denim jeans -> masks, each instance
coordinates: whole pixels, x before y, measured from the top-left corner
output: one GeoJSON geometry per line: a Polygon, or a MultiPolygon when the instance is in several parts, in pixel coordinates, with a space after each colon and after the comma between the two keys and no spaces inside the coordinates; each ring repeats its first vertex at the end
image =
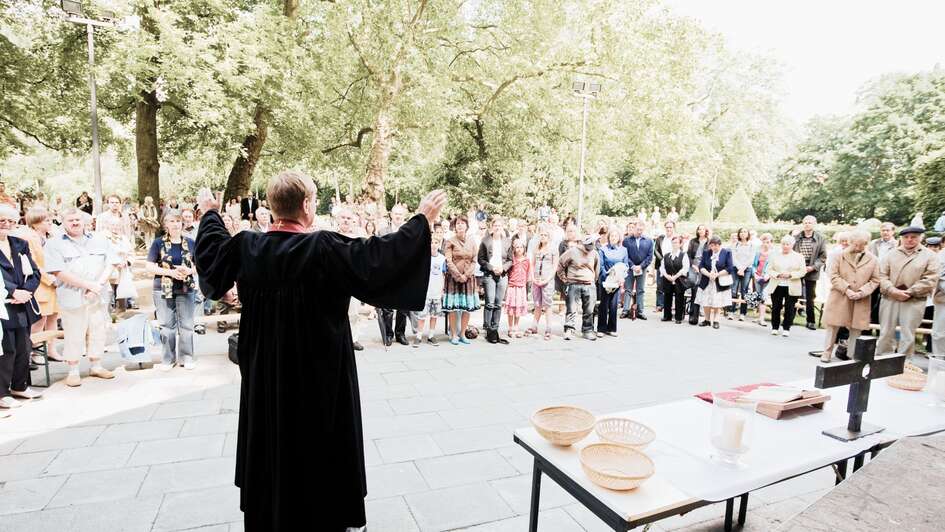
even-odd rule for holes
{"type": "Polygon", "coordinates": [[[576,310],[580,307],[582,314],[582,332],[593,332],[593,314],[597,289],[595,285],[591,284],[570,284],[568,287],[568,310],[566,316],[564,330],[575,330],[576,310]]]}
{"type": "Polygon", "coordinates": [[[626,290],[624,294],[623,307],[624,311],[629,311],[631,307],[631,300],[635,298],[635,302],[637,306],[637,314],[644,314],[644,292],[646,275],[645,270],[639,275],[628,276],[626,283],[626,290]],[[631,292],[633,282],[635,282],[636,286],[633,292],[631,292]]]}
{"type": "Polygon", "coordinates": [[[154,301],[161,327],[161,337],[163,348],[163,363],[168,364],[181,363],[192,361],[194,357],[194,316],[196,304],[194,292],[176,295],[170,299],[164,298],[162,291],[154,291],[154,301]]]}
{"type": "MultiPolygon", "coordinates": [[[[735,274],[731,288],[733,300],[741,293],[741,298],[744,300],[748,292],[753,276],[750,268],[747,268],[743,275],[735,274]]],[[[740,314],[744,316],[747,314],[747,303],[742,302],[740,306],[740,314]]],[[[736,309],[736,303],[733,302],[729,310],[730,312],[734,313],[736,309]]]]}
{"type": "Polygon", "coordinates": [[[619,288],[609,293],[598,284],[600,299],[600,306],[598,312],[598,324],[597,328],[598,332],[616,332],[617,328],[618,306],[620,294],[619,288]]]}
{"type": "Polygon", "coordinates": [[[507,276],[503,276],[498,278],[490,274],[485,274],[482,279],[482,283],[484,288],[484,321],[483,328],[487,330],[493,330],[498,331],[500,322],[502,305],[503,304],[508,282],[507,276]]]}

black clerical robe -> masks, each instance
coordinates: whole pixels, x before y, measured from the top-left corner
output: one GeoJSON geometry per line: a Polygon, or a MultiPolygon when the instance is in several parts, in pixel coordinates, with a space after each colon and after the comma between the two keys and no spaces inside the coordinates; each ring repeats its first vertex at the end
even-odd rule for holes
{"type": "Polygon", "coordinates": [[[415,216],[396,233],[367,239],[352,239],[333,232],[300,233],[243,231],[231,237],[217,211],[209,211],[200,221],[195,254],[201,289],[206,296],[217,300],[237,282],[242,309],[238,342],[240,371],[242,376],[236,461],[236,485],[241,488],[241,503],[246,531],[313,530],[335,531],[365,525],[364,498],[367,494],[357,371],[347,315],[350,296],[376,307],[423,309],[430,266],[430,229],[424,216],[415,216]]]}

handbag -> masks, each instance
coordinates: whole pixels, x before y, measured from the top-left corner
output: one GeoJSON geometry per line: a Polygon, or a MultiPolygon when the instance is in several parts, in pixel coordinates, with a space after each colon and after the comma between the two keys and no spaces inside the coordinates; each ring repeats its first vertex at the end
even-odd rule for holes
{"type": "Polygon", "coordinates": [[[731,287],[733,283],[732,275],[730,275],[723,277],[718,277],[717,280],[720,287],[724,288],[731,287]]]}
{"type": "Polygon", "coordinates": [[[239,333],[234,333],[228,337],[228,357],[231,362],[238,365],[239,364],[238,353],[238,337],[239,333]]]}
{"type": "Polygon", "coordinates": [[[116,299],[125,299],[137,297],[137,291],[134,284],[133,277],[129,268],[126,268],[122,270],[116,290],[116,299]]]}

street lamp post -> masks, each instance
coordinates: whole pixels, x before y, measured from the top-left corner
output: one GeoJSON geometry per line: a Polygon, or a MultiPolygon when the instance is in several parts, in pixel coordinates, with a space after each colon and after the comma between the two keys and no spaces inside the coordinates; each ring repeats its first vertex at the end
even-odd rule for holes
{"type": "Polygon", "coordinates": [[[602,86],[598,83],[592,83],[580,81],[574,81],[572,84],[572,89],[575,95],[583,100],[582,130],[581,153],[579,171],[579,196],[578,207],[577,226],[580,232],[582,226],[584,195],[585,167],[587,145],[587,127],[589,111],[589,100],[597,98],[602,86]]]}
{"type": "Polygon", "coordinates": [[[94,47],[94,27],[112,28],[114,16],[109,13],[104,13],[101,20],[84,18],[80,2],[69,0],[61,0],[61,8],[67,14],[66,21],[87,27],[90,100],[91,130],[92,136],[92,154],[94,189],[93,202],[94,213],[98,214],[101,210],[102,204],[102,192],[101,169],[97,109],[96,84],[94,69],[95,64],[94,47]]]}

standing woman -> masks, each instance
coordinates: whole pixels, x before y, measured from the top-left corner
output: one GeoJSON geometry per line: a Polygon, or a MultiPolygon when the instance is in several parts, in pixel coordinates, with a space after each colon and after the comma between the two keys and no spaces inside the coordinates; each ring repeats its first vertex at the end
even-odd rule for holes
{"type": "Polygon", "coordinates": [[[708,241],[711,236],[711,232],[707,225],[699,224],[696,230],[696,236],[690,239],[687,253],[690,263],[690,273],[689,275],[691,283],[690,300],[691,304],[689,322],[692,325],[697,325],[700,314],[700,308],[696,300],[697,290],[700,284],[701,275],[700,270],[701,261],[704,251],[707,249],[708,241]]]}
{"type": "Polygon", "coordinates": [[[759,315],[757,323],[762,326],[766,326],[765,317],[766,319],[765,290],[770,278],[768,271],[770,263],[770,255],[772,247],[773,237],[770,233],[763,233],[760,238],[760,245],[752,264],[752,273],[754,285],[754,290],[755,297],[758,297],[758,309],[759,315]]]}
{"type": "Polygon", "coordinates": [[[793,250],[795,239],[792,235],[785,235],[781,240],[781,252],[771,253],[768,273],[770,280],[767,291],[772,302],[771,335],[778,335],[779,325],[782,329],[781,335],[787,337],[794,320],[796,309],[796,303],[802,292],[802,284],[801,279],[807,274],[805,257],[800,253],[793,250]],[[781,315],[782,307],[784,311],[783,322],[781,315]]]}
{"type": "MultiPolygon", "coordinates": [[[[43,247],[45,244],[52,226],[52,219],[47,210],[41,207],[35,207],[26,212],[26,226],[17,230],[14,234],[28,243],[30,254],[37,266],[40,282],[34,294],[39,310],[39,316],[37,320],[32,326],[31,332],[36,332],[57,330],[58,306],[56,296],[56,277],[45,272],[45,256],[43,247]]],[[[48,355],[49,360],[62,361],[52,349],[48,355]]]]}
{"type": "Polygon", "coordinates": [[[625,280],[630,267],[627,248],[622,245],[622,232],[615,224],[605,229],[606,233],[606,243],[599,248],[601,269],[598,278],[598,293],[601,297],[599,308],[597,330],[598,337],[605,335],[617,337],[617,329],[618,309],[620,301],[620,294],[624,287],[625,280]],[[622,271],[616,270],[609,283],[605,284],[612,269],[619,264],[623,264],[622,271]],[[613,281],[617,281],[617,286],[613,286],[613,281]]]}
{"type": "Polygon", "coordinates": [[[469,321],[470,313],[480,308],[478,289],[474,273],[476,263],[477,247],[472,237],[467,234],[468,222],[466,216],[460,215],[453,221],[454,236],[447,241],[444,247],[447,269],[442,307],[442,312],[447,313],[450,330],[450,344],[455,345],[470,343],[465,336],[469,321]]]}
{"type": "Polygon", "coordinates": [[[708,249],[703,253],[700,265],[701,278],[696,298],[696,302],[705,309],[705,319],[699,326],[707,326],[711,324],[714,329],[719,329],[719,317],[723,308],[731,304],[731,292],[730,288],[732,283],[731,271],[733,267],[731,251],[722,248],[722,243],[720,237],[714,236],[709,239],[708,249]]]}
{"type": "Polygon", "coordinates": [[[176,365],[180,365],[189,370],[195,369],[193,332],[194,328],[195,290],[193,255],[195,245],[193,240],[182,235],[182,218],[178,211],[167,211],[164,219],[165,235],[155,239],[151,245],[147,259],[147,270],[154,275],[154,302],[161,324],[161,336],[163,347],[163,363],[160,369],[169,370],[176,365]]]}
{"type": "Polygon", "coordinates": [[[160,226],[158,218],[158,211],[151,196],[144,197],[144,203],[141,207],[139,213],[139,222],[140,228],[143,234],[144,242],[145,247],[151,245],[160,226]]]}
{"type": "MultiPolygon", "coordinates": [[[[734,276],[732,288],[732,295],[733,299],[741,296],[742,302],[739,309],[739,321],[744,321],[748,308],[746,299],[752,279],[752,275],[750,269],[754,259],[755,253],[754,247],[751,243],[751,238],[749,230],[745,228],[739,228],[736,234],[736,240],[732,247],[734,271],[734,276]]],[[[729,310],[733,315],[737,309],[734,302],[729,310]]],[[[729,314],[729,319],[733,318],[729,314]]]]}
{"type": "Polygon", "coordinates": [[[30,255],[28,242],[9,234],[19,220],[19,212],[12,206],[3,203],[0,207],[0,268],[6,293],[4,303],[7,318],[2,320],[2,353],[0,357],[0,409],[18,408],[22,403],[12,398],[32,399],[40,397],[41,393],[30,389],[29,360],[31,351],[30,332],[31,325],[39,318],[33,295],[39,285],[40,271],[30,255]]]}
{"type": "Polygon", "coordinates": [[[546,341],[551,338],[550,327],[550,309],[553,302],[555,283],[551,280],[556,277],[555,273],[557,269],[558,254],[553,248],[553,244],[551,240],[551,231],[548,224],[542,224],[538,230],[538,241],[532,256],[532,299],[534,306],[534,324],[532,331],[537,335],[541,316],[545,316],[545,330],[544,337],[546,341]]]}

